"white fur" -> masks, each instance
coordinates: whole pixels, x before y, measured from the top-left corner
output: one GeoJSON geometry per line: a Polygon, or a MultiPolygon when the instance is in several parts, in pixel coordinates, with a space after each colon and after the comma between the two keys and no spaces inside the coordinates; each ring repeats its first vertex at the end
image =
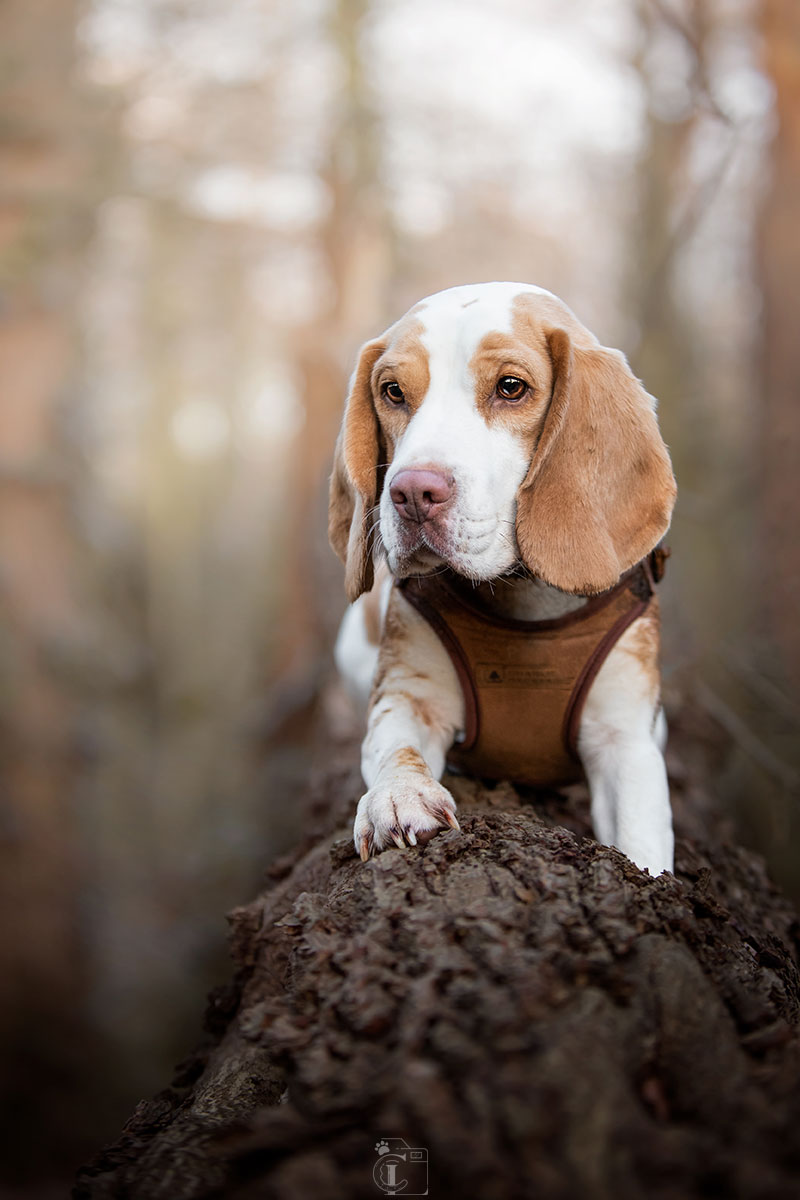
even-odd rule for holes
{"type": "MultiPolygon", "coordinates": [[[[514,529],[516,492],[528,468],[526,453],[508,429],[488,425],[478,410],[468,364],[486,331],[511,329],[511,302],[522,290],[542,291],[522,284],[485,284],[452,289],[424,301],[418,313],[429,358],[430,388],[397,444],[380,503],[381,533],[391,570],[405,567],[401,524],[388,493],[391,481],[400,469],[433,465],[453,473],[458,494],[447,524],[447,563],[474,580],[494,580],[519,559],[514,529]]],[[[362,755],[362,771],[368,790],[358,805],[353,838],[362,856],[392,844],[415,844],[445,824],[455,825],[455,802],[439,782],[448,751],[464,730],[464,697],[449,655],[427,623],[387,581],[382,610],[385,620],[388,602],[393,631],[379,651],[368,643],[362,617],[364,597],[348,611],[336,647],[337,664],[353,690],[365,699],[379,661],[382,677],[372,696],[362,755]],[[409,763],[409,751],[417,751],[424,763],[409,763]]],[[[662,753],[666,730],[656,682],[646,674],[634,652],[632,629],[613,648],[587,694],[576,746],[590,787],[594,833],[654,874],[673,869],[673,842],[668,786],[662,753]]],[[[553,617],[584,602],[535,581],[521,579],[480,585],[498,613],[531,620],[553,617]]],[[[423,572],[441,567],[442,557],[423,545],[413,558],[414,569],[423,572]]]]}
{"type": "Polygon", "coordinates": [[[642,667],[630,645],[637,632],[632,628],[623,635],[603,664],[586,698],[576,746],[590,787],[592,820],[598,840],[620,848],[635,862],[655,874],[672,869],[674,845],[668,783],[662,751],[666,735],[666,724],[659,700],[658,687],[642,667]]]}

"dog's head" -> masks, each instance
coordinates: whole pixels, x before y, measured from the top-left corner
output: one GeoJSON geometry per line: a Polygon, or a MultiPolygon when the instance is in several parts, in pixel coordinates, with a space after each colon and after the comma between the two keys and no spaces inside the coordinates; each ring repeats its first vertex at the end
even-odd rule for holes
{"type": "Polygon", "coordinates": [[[394,575],[425,574],[446,566],[475,581],[495,578],[521,563],[542,580],[568,593],[591,594],[606,590],[656,545],[669,526],[676,491],[669,456],[657,427],[654,402],[632,374],[622,353],[605,348],[552,293],[525,284],[493,283],[450,288],[421,302],[377,339],[363,346],[352,380],[331,479],[330,538],[346,567],[346,588],[351,601],[372,585],[373,552],[382,544],[394,575]]]}

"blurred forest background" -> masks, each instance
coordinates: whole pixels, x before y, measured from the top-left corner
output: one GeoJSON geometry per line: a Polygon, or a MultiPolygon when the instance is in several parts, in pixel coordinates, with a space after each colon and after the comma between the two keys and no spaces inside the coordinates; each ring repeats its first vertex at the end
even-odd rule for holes
{"type": "Polygon", "coordinates": [[[299,836],[297,811],[335,628],[344,606],[340,568],[324,541],[327,473],[354,350],[425,293],[485,278],[533,281],[560,294],[605,343],[623,348],[659,404],[680,487],[667,583],[666,681],[673,725],[710,737],[709,780],[746,842],[767,856],[775,879],[800,896],[800,623],[797,616],[800,498],[800,4],[784,0],[0,0],[0,966],[1,1158],[9,1194],[61,1195],[72,1166],[114,1132],[137,1098],[162,1085],[196,1037],[205,989],[226,978],[224,911],[254,893],[266,865],[299,836]]]}

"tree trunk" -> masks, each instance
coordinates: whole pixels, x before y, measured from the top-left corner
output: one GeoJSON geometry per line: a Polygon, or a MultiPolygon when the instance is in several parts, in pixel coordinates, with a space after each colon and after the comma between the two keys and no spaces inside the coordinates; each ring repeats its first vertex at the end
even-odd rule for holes
{"type": "Polygon", "coordinates": [[[97,1117],[82,1083],[91,1075],[98,1038],[87,1022],[88,967],[80,899],[85,867],[80,848],[81,799],[75,786],[85,751],[81,687],[76,681],[92,622],[87,591],[87,562],[79,526],[76,437],[80,416],[77,314],[82,304],[82,257],[92,231],[105,126],[75,83],[77,30],[83,7],[78,0],[9,0],[0,6],[0,112],[0,509],[0,907],[4,915],[0,931],[0,1102],[3,1133],[2,1175],[18,1182],[35,1162],[40,1175],[60,1168],[77,1143],[86,1146],[97,1117]],[[62,1103],[66,1079],[74,1090],[72,1105],[62,1103]]]}
{"type": "Polygon", "coordinates": [[[797,280],[800,269],[800,41],[800,10],[794,0],[764,0],[760,10],[766,71],[774,89],[776,122],[771,150],[771,178],[762,213],[760,233],[760,259],[763,302],[763,409],[761,486],[763,522],[762,587],[768,625],[777,644],[787,677],[800,692],[800,633],[796,616],[796,598],[800,582],[800,544],[796,535],[800,513],[800,493],[797,486],[797,464],[800,453],[800,423],[797,416],[797,398],[800,385],[800,340],[797,336],[797,280]]]}
{"type": "Polygon", "coordinates": [[[388,321],[384,292],[391,270],[392,245],[389,219],[381,180],[379,119],[361,45],[364,24],[370,12],[369,0],[336,0],[329,12],[328,34],[342,74],[342,87],[336,101],[322,177],[330,192],[330,210],[319,231],[319,249],[331,300],[310,324],[298,329],[292,352],[301,381],[305,413],[304,437],[296,443],[291,471],[293,500],[285,516],[291,530],[287,542],[281,645],[284,657],[278,668],[292,686],[319,675],[321,661],[327,661],[332,635],[331,610],[337,622],[343,605],[330,603],[329,585],[336,586],[335,563],[324,535],[331,459],[356,348],[352,341],[377,335],[388,321]]]}
{"type": "MultiPolygon", "coordinates": [[[[321,833],[277,869],[259,900],[231,914],[237,984],[211,998],[207,1045],[181,1067],[172,1087],[139,1107],[117,1142],[79,1176],[76,1200],[111,1198],[341,1200],[381,1195],[373,1177],[378,1142],[398,1138],[426,1152],[431,1196],[595,1198],[787,1197],[797,1182],[800,1165],[798,987],[795,916],[752,854],[701,832],[703,796],[692,783],[674,789],[679,832],[677,875],[654,879],[588,836],[588,801],[580,788],[566,798],[453,779],[463,830],[441,834],[423,849],[389,850],[363,866],[354,856],[348,825],[357,786],[352,746],[343,748],[315,788],[306,823],[321,833]]],[[[382,1178],[414,1169],[403,1194],[413,1195],[427,1164],[386,1157],[382,1178]]]]}

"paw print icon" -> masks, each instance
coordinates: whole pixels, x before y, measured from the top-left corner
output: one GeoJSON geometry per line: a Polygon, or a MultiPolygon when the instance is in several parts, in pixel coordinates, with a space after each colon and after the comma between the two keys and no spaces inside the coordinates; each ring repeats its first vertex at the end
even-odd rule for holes
{"type": "Polygon", "coordinates": [[[377,1159],[373,1169],[373,1179],[378,1188],[387,1196],[422,1196],[428,1194],[428,1150],[420,1147],[411,1147],[403,1138],[386,1138],[379,1141],[375,1148],[377,1159]]]}

